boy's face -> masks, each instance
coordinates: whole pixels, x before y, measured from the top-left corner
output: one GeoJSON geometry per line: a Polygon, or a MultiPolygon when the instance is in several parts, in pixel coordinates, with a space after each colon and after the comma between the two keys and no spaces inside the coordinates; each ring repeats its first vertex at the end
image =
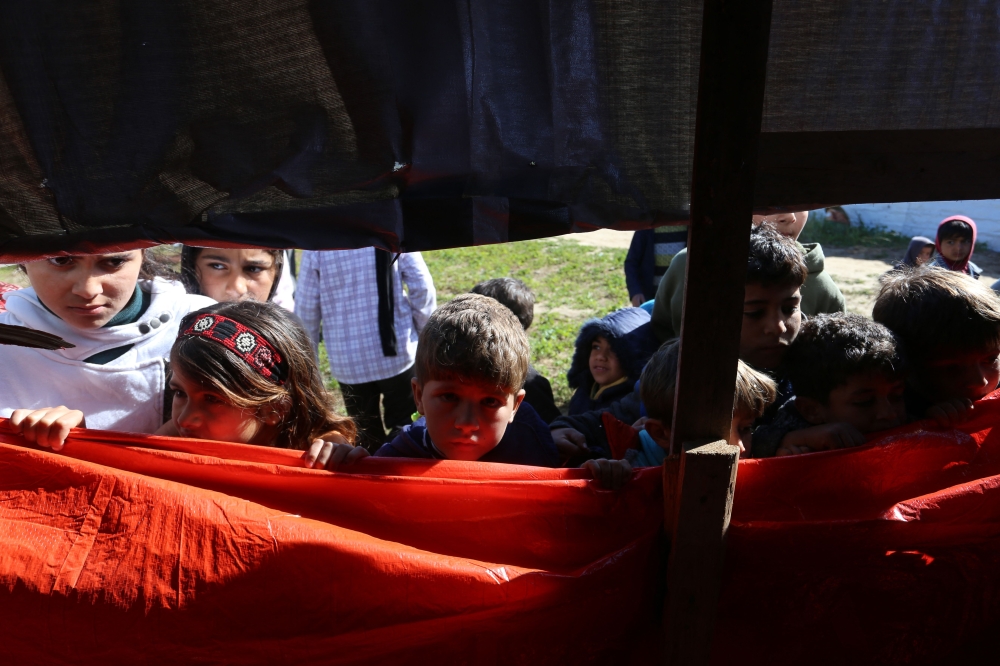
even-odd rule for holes
{"type": "Polygon", "coordinates": [[[433,443],[448,459],[470,461],[478,460],[498,445],[504,434],[508,424],[512,422],[525,393],[523,389],[515,393],[507,393],[485,382],[450,380],[430,380],[421,385],[413,378],[412,385],[417,411],[425,417],[427,430],[433,443]]]}
{"type": "Polygon", "coordinates": [[[918,390],[928,399],[934,402],[940,402],[956,398],[966,398],[972,400],[978,400],[994,390],[1000,380],[1000,350],[996,346],[933,359],[919,367],[915,378],[918,390]]]}
{"type": "Polygon", "coordinates": [[[806,211],[774,214],[766,216],[760,215],[754,215],[752,219],[754,227],[765,222],[773,224],[779,233],[796,241],[803,230],[808,218],[808,212],[806,211]]]}
{"type": "Polygon", "coordinates": [[[747,457],[752,447],[752,426],[755,419],[750,415],[734,411],[730,434],[728,440],[729,444],[739,447],[741,459],[747,457]]]}
{"type": "Polygon", "coordinates": [[[826,404],[804,397],[796,398],[796,406],[805,419],[815,425],[830,423],[846,423],[865,434],[894,428],[907,422],[904,400],[904,382],[896,377],[876,371],[851,376],[846,383],[831,390],[826,404]]]}
{"type": "Polygon", "coordinates": [[[958,237],[943,239],[940,244],[941,246],[941,254],[947,259],[952,262],[956,262],[961,261],[968,257],[972,248],[972,242],[970,237],[958,237]]]}
{"type": "Polygon", "coordinates": [[[597,336],[591,345],[591,350],[589,360],[589,369],[596,383],[601,386],[605,386],[621,379],[624,375],[618,358],[607,339],[602,336],[597,336]]]}
{"type": "Polygon", "coordinates": [[[788,347],[797,335],[801,325],[800,297],[800,287],[793,285],[765,285],[758,283],[748,283],[745,288],[744,311],[740,342],[740,359],[758,370],[767,370],[775,368],[779,365],[788,347]]]}
{"type": "Polygon", "coordinates": [[[918,255],[915,259],[917,267],[920,266],[932,260],[934,249],[936,249],[932,246],[925,246],[918,255]]]}

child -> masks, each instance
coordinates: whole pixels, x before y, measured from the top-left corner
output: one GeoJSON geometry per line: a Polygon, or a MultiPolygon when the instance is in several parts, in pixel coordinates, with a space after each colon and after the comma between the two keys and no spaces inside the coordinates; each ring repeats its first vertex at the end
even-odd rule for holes
{"type": "Polygon", "coordinates": [[[935,242],[926,237],[920,236],[916,236],[911,239],[903,259],[894,266],[896,270],[907,268],[916,268],[930,262],[934,258],[935,246],[935,242]]]}
{"type": "Polygon", "coordinates": [[[650,322],[650,316],[644,309],[632,307],[615,311],[599,320],[590,320],[583,325],[576,341],[576,348],[567,377],[570,388],[577,389],[569,403],[569,414],[573,415],[606,407],[631,392],[641,373],[643,365],[656,350],[657,344],[650,322]]]}
{"type": "Polygon", "coordinates": [[[854,314],[820,315],[807,321],[785,356],[782,374],[791,381],[796,395],[781,406],[772,423],[759,427],[755,433],[754,457],[766,457],[857,446],[864,443],[866,434],[893,428],[906,422],[903,368],[895,337],[887,328],[865,317],[854,314]]]}
{"type": "Polygon", "coordinates": [[[559,461],[548,427],[529,405],[522,404],[525,392],[522,387],[527,373],[530,350],[524,329],[510,310],[492,298],[474,294],[463,294],[437,309],[430,317],[420,335],[415,362],[416,377],[412,381],[413,397],[421,417],[376,452],[375,456],[462,460],[557,467],[559,461]]]}
{"type": "MultiPolygon", "coordinates": [[[[801,253],[791,239],[778,233],[771,225],[760,225],[751,231],[745,290],[744,311],[740,341],[740,360],[757,370],[768,371],[777,369],[801,326],[800,291],[806,276],[806,268],[801,253]]],[[[596,410],[573,416],[560,417],[551,424],[553,438],[564,460],[577,461],[584,457],[608,457],[609,450],[600,412],[596,410]]],[[[633,423],[641,417],[641,402],[637,391],[606,408],[615,418],[626,423],[633,423]]],[[[792,393],[787,381],[779,384],[778,402],[783,403],[792,393]]],[[[773,409],[759,417],[758,422],[769,422],[773,409]]]]}
{"type": "MultiPolygon", "coordinates": [[[[596,477],[599,469],[612,480],[606,485],[613,487],[621,486],[617,478],[626,478],[633,467],[660,466],[669,452],[677,372],[679,344],[671,341],[663,345],[650,359],[643,371],[640,382],[640,394],[648,415],[641,424],[638,447],[625,451],[625,468],[615,475],[614,461],[600,460],[587,461],[584,466],[590,468],[596,477]]],[[[753,442],[751,432],[752,424],[776,398],[776,386],[772,379],[739,361],[737,373],[733,415],[728,441],[732,445],[739,447],[740,457],[749,456],[753,442]]]]}
{"type": "MultiPolygon", "coordinates": [[[[172,418],[158,430],[158,435],[177,436],[307,450],[303,458],[309,467],[355,460],[368,454],[362,449],[355,449],[348,444],[356,435],[352,419],[336,415],[313,358],[309,337],[284,309],[271,303],[246,302],[217,304],[184,317],[170,355],[172,373],[170,383],[173,393],[172,418]]],[[[63,407],[44,410],[16,410],[10,424],[35,444],[61,450],[71,427],[85,426],[84,413],[63,407]]]]}
{"type": "MultiPolygon", "coordinates": [[[[841,312],[846,308],[845,300],[839,289],[825,269],[825,256],[819,243],[800,244],[797,240],[805,226],[808,216],[804,211],[766,216],[753,216],[752,223],[754,227],[767,224],[792,241],[801,252],[806,269],[806,280],[801,289],[801,310],[807,315],[841,312]]],[[[686,263],[686,249],[676,256],[667,271],[656,294],[652,317],[654,330],[659,340],[666,341],[680,334],[681,316],[683,304],[686,263]]]]}
{"type": "Polygon", "coordinates": [[[180,321],[187,313],[212,303],[212,299],[186,294],[179,284],[153,279],[143,250],[88,255],[67,255],[31,262],[23,265],[31,287],[4,294],[7,311],[0,315],[0,323],[24,326],[57,335],[76,346],[55,351],[0,345],[0,416],[10,416],[14,409],[37,409],[54,405],[70,405],[85,412],[89,424],[94,428],[152,433],[163,424],[167,375],[166,358],[175,339],[180,321]]]}
{"type": "Polygon", "coordinates": [[[936,241],[937,256],[929,265],[966,274],[978,279],[982,271],[976,264],[970,261],[974,248],[977,236],[977,228],[975,222],[970,218],[959,215],[945,218],[939,225],[936,241]]]}
{"type": "Polygon", "coordinates": [[[994,391],[1000,378],[1000,296],[966,274],[934,268],[923,268],[913,271],[892,273],[884,277],[873,311],[873,318],[894,333],[911,369],[907,386],[907,412],[916,417],[933,416],[932,408],[967,411],[975,401],[994,391]]]}
{"type": "MultiPolygon", "coordinates": [[[[526,332],[533,320],[534,295],[524,282],[510,277],[490,279],[476,285],[470,292],[495,299],[510,309],[518,319],[526,332]]],[[[524,402],[532,406],[541,418],[548,423],[561,415],[555,403],[550,382],[529,364],[527,377],[524,385],[525,395],[524,402]]]]}
{"type": "Polygon", "coordinates": [[[219,302],[241,301],[250,298],[260,301],[271,301],[276,294],[284,265],[284,254],[283,250],[205,248],[184,246],[181,252],[181,279],[188,293],[205,295],[219,302]]]}

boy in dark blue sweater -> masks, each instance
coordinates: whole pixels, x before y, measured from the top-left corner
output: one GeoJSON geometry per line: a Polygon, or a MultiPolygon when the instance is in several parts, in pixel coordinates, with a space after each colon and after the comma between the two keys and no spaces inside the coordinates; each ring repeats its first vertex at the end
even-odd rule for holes
{"type": "Polygon", "coordinates": [[[525,379],[528,373],[530,352],[526,335],[519,321],[509,309],[494,299],[475,294],[462,294],[436,310],[420,334],[415,363],[416,376],[412,381],[413,394],[420,418],[376,452],[374,456],[461,460],[558,467],[559,460],[548,426],[529,405],[523,403],[525,379]]]}

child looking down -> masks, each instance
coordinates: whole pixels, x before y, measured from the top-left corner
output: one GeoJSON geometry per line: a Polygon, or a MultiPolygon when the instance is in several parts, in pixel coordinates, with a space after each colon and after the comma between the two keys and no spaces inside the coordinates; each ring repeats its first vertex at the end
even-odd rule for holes
{"type": "Polygon", "coordinates": [[[376,452],[375,456],[461,460],[558,467],[558,457],[547,425],[529,405],[523,403],[530,350],[522,325],[510,310],[496,300],[477,294],[463,294],[437,309],[430,317],[419,338],[415,363],[416,376],[412,381],[413,398],[421,417],[376,452]]]}
{"type": "Polygon", "coordinates": [[[631,392],[642,371],[642,367],[658,346],[650,321],[650,316],[644,309],[632,307],[615,311],[601,319],[588,321],[582,327],[576,341],[576,347],[570,369],[567,375],[569,386],[576,390],[569,403],[569,415],[580,414],[590,410],[605,408],[631,392]]]}
{"type": "MultiPolygon", "coordinates": [[[[284,309],[272,303],[248,302],[216,304],[182,318],[180,332],[170,352],[171,367],[172,417],[156,434],[307,450],[302,459],[311,467],[354,460],[367,454],[349,444],[356,434],[352,419],[336,415],[315,363],[309,337],[284,309]]],[[[85,426],[84,413],[63,407],[38,410],[16,410],[10,424],[32,442],[58,450],[62,448],[71,427],[85,426]]]]}
{"type": "Polygon", "coordinates": [[[786,455],[862,445],[866,434],[893,428],[906,422],[903,369],[895,338],[887,328],[865,317],[854,314],[819,315],[804,323],[798,336],[789,348],[783,363],[783,375],[791,381],[795,396],[782,405],[773,421],[755,431],[755,457],[786,455]]]}
{"type": "Polygon", "coordinates": [[[966,274],[934,268],[923,268],[909,272],[896,272],[885,275],[873,309],[873,318],[894,333],[911,367],[906,396],[908,413],[916,417],[932,416],[941,422],[943,416],[959,417],[971,407],[973,402],[995,390],[1000,380],[1000,296],[966,274]]]}

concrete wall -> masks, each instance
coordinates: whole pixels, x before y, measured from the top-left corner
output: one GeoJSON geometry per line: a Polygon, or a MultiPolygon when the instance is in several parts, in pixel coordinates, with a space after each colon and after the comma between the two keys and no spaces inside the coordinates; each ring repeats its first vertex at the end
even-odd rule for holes
{"type": "Polygon", "coordinates": [[[992,250],[1000,250],[1000,200],[984,200],[986,201],[921,202],[882,204],[868,204],[848,205],[843,207],[853,225],[861,221],[866,225],[882,226],[908,236],[922,235],[934,239],[939,222],[949,216],[959,214],[967,216],[976,221],[978,230],[978,240],[987,243],[992,250]]]}

